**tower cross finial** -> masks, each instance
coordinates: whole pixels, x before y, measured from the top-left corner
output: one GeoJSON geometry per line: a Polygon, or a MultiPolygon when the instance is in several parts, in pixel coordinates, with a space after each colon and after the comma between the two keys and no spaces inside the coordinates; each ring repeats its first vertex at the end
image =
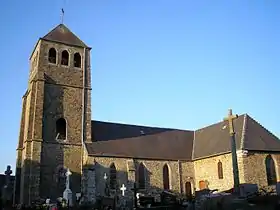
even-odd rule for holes
{"type": "Polygon", "coordinates": [[[63,25],[64,19],[64,9],[62,7],[61,11],[62,13],[61,22],[63,25]]]}

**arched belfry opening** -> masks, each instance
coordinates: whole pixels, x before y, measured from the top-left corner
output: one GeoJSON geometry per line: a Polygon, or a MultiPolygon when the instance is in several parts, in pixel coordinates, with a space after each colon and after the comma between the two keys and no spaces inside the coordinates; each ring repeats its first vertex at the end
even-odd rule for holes
{"type": "Polygon", "coordinates": [[[54,48],[50,48],[49,51],[48,55],[48,59],[49,63],[51,63],[56,64],[56,60],[57,54],[55,49],[54,48]]]}
{"type": "Polygon", "coordinates": [[[57,120],[56,123],[56,140],[66,140],[67,128],[66,120],[63,118],[61,118],[57,120]]]}
{"type": "Polygon", "coordinates": [[[61,64],[61,65],[68,66],[69,64],[69,54],[67,50],[63,50],[65,51],[62,51],[61,64]]]}
{"type": "Polygon", "coordinates": [[[265,160],[266,171],[267,183],[269,185],[275,185],[277,182],[277,178],[276,174],[275,163],[271,155],[268,155],[265,160]]]}
{"type": "Polygon", "coordinates": [[[81,56],[78,52],[74,54],[74,67],[81,68],[81,56]]]}

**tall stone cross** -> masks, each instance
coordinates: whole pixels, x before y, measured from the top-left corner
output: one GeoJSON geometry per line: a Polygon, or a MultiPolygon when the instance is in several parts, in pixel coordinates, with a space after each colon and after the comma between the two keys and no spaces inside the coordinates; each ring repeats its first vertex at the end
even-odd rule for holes
{"type": "Polygon", "coordinates": [[[238,163],[236,151],[236,145],[235,136],[234,125],[233,120],[238,118],[238,115],[234,115],[233,116],[231,108],[230,110],[229,108],[228,115],[225,119],[224,117],[224,121],[228,123],[229,135],[230,135],[231,143],[232,164],[233,171],[234,185],[234,192],[239,195],[240,191],[239,186],[240,185],[239,176],[238,163]]]}
{"type": "Polygon", "coordinates": [[[122,191],[122,196],[125,196],[125,192],[127,188],[126,188],[124,184],[121,185],[123,186],[119,189],[122,191]]]}
{"type": "Polygon", "coordinates": [[[66,180],[66,187],[63,193],[63,197],[66,201],[67,202],[67,206],[71,206],[73,205],[72,198],[72,192],[70,188],[70,177],[72,174],[70,170],[69,169],[68,167],[66,174],[65,172],[66,180]]]}
{"type": "Polygon", "coordinates": [[[70,170],[69,169],[68,167],[66,174],[65,172],[66,180],[66,189],[70,189],[70,177],[72,174],[70,170]]]}

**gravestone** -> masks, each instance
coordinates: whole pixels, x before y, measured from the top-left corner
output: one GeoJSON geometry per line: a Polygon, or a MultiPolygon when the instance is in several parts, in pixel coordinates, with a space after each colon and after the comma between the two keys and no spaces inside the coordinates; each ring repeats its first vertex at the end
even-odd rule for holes
{"type": "Polygon", "coordinates": [[[11,180],[11,176],[12,172],[11,167],[12,166],[8,165],[6,170],[5,173],[5,184],[2,190],[2,199],[4,203],[11,202],[12,200],[12,191],[11,180]]]}
{"type": "Polygon", "coordinates": [[[82,203],[83,202],[95,203],[96,201],[96,173],[94,168],[90,168],[86,170],[85,170],[83,174],[84,178],[84,195],[82,199],[82,203]]]}
{"type": "Polygon", "coordinates": [[[280,195],[280,182],[277,182],[276,185],[276,192],[279,197],[280,195]]]}
{"type": "Polygon", "coordinates": [[[73,206],[72,197],[72,192],[70,188],[70,178],[71,174],[72,174],[70,170],[68,169],[66,173],[65,172],[66,178],[66,188],[63,193],[63,198],[65,199],[68,206],[73,206]]]}
{"type": "Polygon", "coordinates": [[[246,197],[248,195],[253,194],[258,192],[258,186],[257,184],[243,183],[244,184],[240,184],[240,196],[242,197],[246,197]]]}

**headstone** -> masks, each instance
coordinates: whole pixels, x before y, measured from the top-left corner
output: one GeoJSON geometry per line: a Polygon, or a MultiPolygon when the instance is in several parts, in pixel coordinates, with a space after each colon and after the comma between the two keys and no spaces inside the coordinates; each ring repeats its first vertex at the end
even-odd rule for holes
{"type": "Polygon", "coordinates": [[[126,188],[124,184],[121,185],[123,186],[119,189],[122,191],[122,196],[126,196],[125,195],[126,188]]]}
{"type": "Polygon", "coordinates": [[[279,197],[280,194],[280,182],[277,182],[276,185],[276,192],[279,197]]]}
{"type": "Polygon", "coordinates": [[[240,184],[240,196],[242,197],[246,197],[246,196],[251,194],[259,192],[258,191],[258,186],[259,185],[255,184],[243,183],[245,184],[240,184]]]}
{"type": "Polygon", "coordinates": [[[6,202],[11,201],[12,197],[12,188],[11,183],[10,179],[11,181],[11,176],[12,172],[11,167],[12,166],[8,165],[6,170],[5,173],[5,184],[2,190],[2,198],[4,202],[6,202]]]}
{"type": "Polygon", "coordinates": [[[88,202],[91,203],[95,203],[96,201],[96,171],[92,168],[93,169],[89,169],[84,173],[85,177],[86,184],[86,188],[84,188],[85,192],[86,192],[83,197],[82,201],[88,202]],[[85,197],[85,201],[84,199],[85,197]]]}
{"type": "Polygon", "coordinates": [[[72,192],[70,188],[70,178],[71,174],[72,174],[70,170],[68,169],[66,173],[65,172],[66,180],[66,188],[63,193],[63,198],[65,199],[68,206],[73,206],[72,197],[72,192]]]}

